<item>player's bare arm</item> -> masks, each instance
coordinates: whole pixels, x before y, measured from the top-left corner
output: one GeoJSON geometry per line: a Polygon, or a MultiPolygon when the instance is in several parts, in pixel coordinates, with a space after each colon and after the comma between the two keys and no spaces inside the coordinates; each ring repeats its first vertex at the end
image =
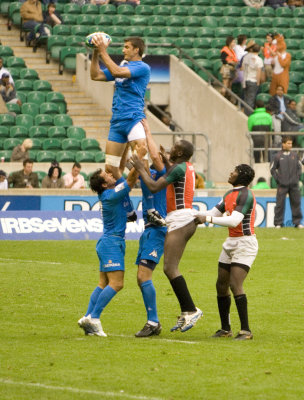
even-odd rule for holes
{"type": "Polygon", "coordinates": [[[144,128],[146,134],[146,138],[149,154],[153,164],[154,168],[158,171],[162,171],[164,167],[164,164],[161,158],[160,159],[159,151],[151,133],[150,128],[146,119],[143,119],[141,122],[144,128]]]}
{"type": "MultiPolygon", "coordinates": [[[[139,174],[139,172],[133,167],[130,171],[128,176],[127,178],[127,182],[130,188],[132,188],[135,184],[138,178],[139,174]]],[[[138,155],[137,157],[140,162],[143,162],[141,161],[147,152],[147,149],[145,143],[140,144],[142,145],[136,145],[135,150],[138,155]]]]}
{"type": "Polygon", "coordinates": [[[166,154],[166,152],[165,148],[161,145],[160,144],[160,149],[159,154],[164,164],[167,169],[168,170],[172,164],[170,162],[166,154]]]}
{"type": "Polygon", "coordinates": [[[91,62],[90,75],[92,80],[97,81],[106,81],[106,77],[102,70],[100,69],[99,62],[99,54],[97,49],[94,49],[91,62]]]}
{"type": "Polygon", "coordinates": [[[168,182],[162,177],[161,177],[156,181],[155,181],[150,177],[145,168],[144,164],[135,153],[133,155],[130,160],[131,163],[138,172],[140,175],[142,179],[148,188],[152,193],[156,193],[165,188],[168,186],[168,182]]]}

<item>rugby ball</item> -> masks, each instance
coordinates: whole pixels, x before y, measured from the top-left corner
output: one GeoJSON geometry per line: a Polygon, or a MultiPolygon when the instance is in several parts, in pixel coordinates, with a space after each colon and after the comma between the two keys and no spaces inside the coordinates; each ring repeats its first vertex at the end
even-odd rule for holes
{"type": "Polygon", "coordinates": [[[107,33],[103,32],[95,32],[88,35],[85,40],[85,44],[87,47],[92,49],[97,47],[92,43],[93,36],[94,37],[100,35],[103,39],[103,40],[107,47],[112,42],[112,38],[107,33]]]}

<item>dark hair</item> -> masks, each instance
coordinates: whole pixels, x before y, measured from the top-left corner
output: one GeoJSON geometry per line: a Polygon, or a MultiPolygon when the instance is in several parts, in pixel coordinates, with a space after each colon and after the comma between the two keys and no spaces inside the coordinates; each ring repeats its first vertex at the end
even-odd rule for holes
{"type": "Polygon", "coordinates": [[[282,136],[282,143],[286,143],[288,141],[293,141],[293,138],[291,136],[287,135],[286,136],[282,136]]]}
{"type": "Polygon", "coordinates": [[[51,178],[55,169],[58,169],[58,178],[60,178],[62,173],[62,169],[57,165],[56,166],[52,166],[50,167],[48,172],[48,176],[51,178]]]}
{"type": "Polygon", "coordinates": [[[273,40],[274,37],[274,34],[270,32],[269,32],[265,35],[267,36],[271,36],[273,40]]]}
{"type": "Polygon", "coordinates": [[[102,169],[98,169],[91,175],[90,180],[90,187],[92,191],[96,193],[100,194],[106,189],[102,186],[105,182],[106,183],[104,179],[100,174],[102,171],[102,169]]]}
{"type": "Polygon", "coordinates": [[[288,106],[291,102],[295,102],[296,103],[295,99],[289,99],[288,104],[288,106]]]}
{"type": "Polygon", "coordinates": [[[246,164],[241,164],[237,166],[236,167],[235,169],[238,173],[238,177],[235,183],[235,184],[247,186],[251,183],[254,178],[255,174],[254,170],[248,165],[246,164]]]}
{"type": "Polygon", "coordinates": [[[258,44],[254,44],[252,47],[251,51],[255,53],[258,53],[260,50],[260,45],[258,44]]]}
{"type": "Polygon", "coordinates": [[[132,36],[124,39],[124,42],[129,42],[132,44],[133,48],[137,48],[139,49],[138,53],[141,58],[143,54],[145,49],[145,44],[142,38],[141,38],[137,36],[132,36]]]}
{"type": "Polygon", "coordinates": [[[234,39],[234,37],[230,35],[226,37],[226,46],[229,46],[234,39]]]}
{"type": "Polygon", "coordinates": [[[78,162],[76,162],[74,163],[72,168],[76,167],[80,169],[81,169],[81,164],[78,162]]]}
{"type": "Polygon", "coordinates": [[[263,177],[259,177],[257,181],[257,183],[264,182],[266,182],[266,179],[263,177]]]}
{"type": "Polygon", "coordinates": [[[194,150],[193,144],[186,140],[184,140],[183,139],[178,142],[182,145],[180,146],[183,152],[183,157],[187,160],[188,160],[192,157],[194,150]]]}
{"type": "Polygon", "coordinates": [[[56,10],[56,4],[52,2],[50,2],[47,7],[48,10],[50,7],[54,7],[56,10]]]}
{"type": "Polygon", "coordinates": [[[27,164],[33,164],[34,162],[34,161],[28,158],[23,161],[23,166],[25,166],[27,164]]]}
{"type": "Polygon", "coordinates": [[[247,39],[247,36],[245,34],[241,34],[237,36],[237,42],[240,46],[243,42],[243,41],[247,39]]]}
{"type": "Polygon", "coordinates": [[[256,100],[255,104],[255,108],[260,108],[264,107],[264,102],[261,100],[256,100]]]}

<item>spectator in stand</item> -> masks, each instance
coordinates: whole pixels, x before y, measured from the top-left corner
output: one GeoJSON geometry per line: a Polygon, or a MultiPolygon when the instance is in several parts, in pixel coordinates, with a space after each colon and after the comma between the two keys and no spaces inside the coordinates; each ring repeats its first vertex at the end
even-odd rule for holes
{"type": "MultiPolygon", "coordinates": [[[[263,66],[263,61],[259,55],[260,47],[258,44],[254,44],[249,50],[249,53],[244,56],[242,66],[244,73],[243,81],[244,95],[244,101],[252,108],[254,108],[257,94],[260,84],[264,81],[263,66]]],[[[248,116],[249,111],[245,109],[245,112],[248,116]]]]}
{"type": "Polygon", "coordinates": [[[251,188],[254,190],[266,189],[270,189],[270,187],[267,183],[265,178],[264,177],[260,177],[259,179],[258,177],[257,183],[251,188]]]}
{"type": "Polygon", "coordinates": [[[20,9],[20,13],[22,20],[22,27],[25,29],[31,29],[26,38],[26,45],[30,45],[32,41],[36,38],[35,27],[39,26],[37,33],[40,37],[47,36],[47,34],[44,28],[43,21],[43,17],[41,1],[37,0],[26,0],[22,5],[20,9]]]}
{"type": "Polygon", "coordinates": [[[27,159],[23,161],[23,170],[17,171],[12,173],[9,177],[8,181],[9,187],[11,184],[13,188],[39,188],[39,185],[38,176],[35,172],[31,171],[33,170],[33,162],[31,159],[27,159]]]}
{"type": "Polygon", "coordinates": [[[53,3],[49,3],[47,7],[47,9],[43,14],[44,18],[44,22],[50,26],[53,27],[62,23],[63,21],[61,16],[56,10],[56,5],[53,3]]]}
{"type": "Polygon", "coordinates": [[[304,3],[303,0],[288,0],[288,4],[289,8],[293,9],[297,7],[303,7],[304,3]]]}
{"type": "Polygon", "coordinates": [[[284,36],[280,35],[276,35],[275,37],[277,44],[276,42],[277,51],[275,52],[273,61],[274,65],[271,83],[270,87],[270,91],[269,91],[272,96],[275,95],[277,86],[279,85],[283,87],[284,94],[288,92],[289,80],[289,70],[291,62],[291,54],[286,52],[286,44],[284,38],[284,36]]]}
{"type": "Polygon", "coordinates": [[[19,161],[23,161],[27,159],[29,159],[29,151],[32,147],[33,144],[31,139],[25,139],[21,145],[18,145],[13,149],[10,161],[13,162],[19,161]]]}
{"type": "Polygon", "coordinates": [[[4,58],[0,57],[0,79],[2,79],[2,76],[5,74],[9,75],[9,82],[13,84],[14,84],[13,78],[12,77],[10,73],[7,69],[3,67],[3,59],[4,58]]]}
{"type": "Polygon", "coordinates": [[[227,93],[226,88],[231,90],[232,82],[235,77],[236,72],[236,68],[238,61],[236,54],[234,50],[236,43],[235,39],[231,36],[226,37],[226,44],[221,50],[221,60],[223,64],[220,70],[220,74],[222,75],[222,81],[225,88],[222,88],[220,93],[228,99],[230,99],[230,94],[227,93]]]}
{"type": "MultiPolygon", "coordinates": [[[[255,105],[255,109],[253,113],[249,116],[248,121],[248,131],[272,131],[272,118],[270,114],[266,112],[266,110],[264,106],[264,102],[261,100],[257,100],[255,105]]],[[[252,136],[253,144],[254,142],[254,147],[264,147],[265,139],[264,135],[260,135],[256,136],[252,136]]],[[[254,151],[254,156],[255,162],[261,162],[261,151],[254,151]]]]}
{"type": "Polygon", "coordinates": [[[290,99],[288,103],[287,108],[284,114],[284,118],[281,125],[281,130],[284,132],[293,132],[298,131],[303,128],[304,128],[304,126],[297,114],[296,109],[296,104],[295,100],[291,99],[290,99]]]}
{"type": "Polygon", "coordinates": [[[286,7],[288,6],[286,2],[287,1],[281,0],[266,0],[265,6],[268,6],[274,8],[272,9],[276,9],[282,7],[286,7]]]}
{"type": "Polygon", "coordinates": [[[7,179],[6,174],[3,170],[0,170],[0,190],[4,190],[8,189],[8,183],[7,179]]]}
{"type": "Polygon", "coordinates": [[[175,131],[176,127],[173,121],[172,120],[172,116],[170,112],[166,112],[166,115],[164,115],[162,114],[160,118],[163,123],[169,127],[171,131],[175,131]]]}
{"type": "MultiPolygon", "coordinates": [[[[237,38],[237,44],[234,49],[235,53],[237,57],[238,63],[236,67],[236,73],[235,77],[233,81],[233,84],[239,84],[240,87],[243,81],[243,72],[241,68],[242,64],[243,58],[247,52],[246,53],[246,48],[247,36],[242,34],[239,34],[237,38]]],[[[242,88],[238,91],[240,92],[240,96],[242,97],[242,88]]]]}
{"type": "Polygon", "coordinates": [[[81,168],[81,164],[77,162],[75,162],[70,173],[65,174],[63,178],[65,184],[65,188],[70,189],[81,189],[85,188],[85,184],[84,177],[80,174],[81,168]]]}
{"type": "Polygon", "coordinates": [[[203,176],[198,173],[195,172],[195,189],[201,189],[205,188],[205,182],[203,176]]]}
{"type": "Polygon", "coordinates": [[[60,168],[58,164],[51,166],[48,172],[48,175],[43,178],[42,183],[42,188],[64,188],[65,186],[64,181],[61,177],[62,173],[62,169],[60,168]]]}
{"type": "Polygon", "coordinates": [[[265,0],[243,0],[246,5],[250,7],[256,8],[258,9],[264,6],[265,2],[265,0]]]}
{"type": "Polygon", "coordinates": [[[301,118],[302,120],[304,117],[304,96],[302,96],[300,101],[298,102],[296,106],[297,116],[301,118]]]}
{"type": "Polygon", "coordinates": [[[304,228],[304,227],[301,223],[302,218],[301,205],[301,195],[299,187],[299,184],[302,168],[301,162],[296,151],[291,151],[293,145],[291,136],[284,136],[282,139],[282,150],[276,154],[271,165],[271,173],[278,185],[277,190],[276,203],[274,219],[274,224],[276,228],[281,228],[283,224],[285,209],[285,202],[287,193],[288,193],[292,212],[292,222],[296,228],[304,228]]]}
{"type": "Polygon", "coordinates": [[[136,6],[140,4],[140,0],[112,0],[111,3],[112,4],[116,5],[117,6],[124,4],[129,4],[133,6],[136,6]]]}
{"type": "Polygon", "coordinates": [[[0,82],[0,91],[3,101],[8,104],[17,104],[21,106],[21,102],[17,97],[15,88],[14,84],[10,82],[10,78],[8,73],[3,73],[0,82]]]}
{"type": "Polygon", "coordinates": [[[284,118],[284,113],[286,112],[289,100],[287,96],[284,95],[283,87],[279,84],[276,89],[276,94],[270,98],[269,103],[269,105],[273,113],[273,127],[275,132],[281,132],[281,124],[284,118]]]}
{"type": "Polygon", "coordinates": [[[271,80],[272,76],[273,66],[274,59],[273,58],[276,53],[276,44],[272,42],[274,42],[274,38],[272,33],[267,33],[266,37],[266,41],[263,46],[262,49],[264,57],[264,65],[266,77],[267,80],[271,80]]]}
{"type": "Polygon", "coordinates": [[[91,4],[102,5],[108,4],[109,2],[109,0],[91,0],[91,4]]]}

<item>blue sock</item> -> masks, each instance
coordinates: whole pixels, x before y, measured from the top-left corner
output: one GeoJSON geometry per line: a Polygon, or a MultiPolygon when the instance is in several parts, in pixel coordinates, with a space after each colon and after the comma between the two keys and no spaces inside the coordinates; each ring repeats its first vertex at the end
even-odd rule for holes
{"type": "Polygon", "coordinates": [[[117,293],[113,288],[108,285],[102,290],[102,291],[99,296],[94,307],[94,308],[91,313],[91,317],[94,318],[99,318],[103,310],[116,294],[117,293]]]}
{"type": "Polygon", "coordinates": [[[141,285],[141,289],[144,302],[147,313],[147,320],[150,321],[158,323],[159,322],[157,314],[156,297],[156,292],[152,280],[144,281],[141,285]]]}
{"type": "Polygon", "coordinates": [[[88,316],[93,310],[97,300],[99,296],[103,289],[102,289],[98,286],[97,286],[92,293],[90,299],[87,311],[85,315],[86,316],[88,316]]]}

